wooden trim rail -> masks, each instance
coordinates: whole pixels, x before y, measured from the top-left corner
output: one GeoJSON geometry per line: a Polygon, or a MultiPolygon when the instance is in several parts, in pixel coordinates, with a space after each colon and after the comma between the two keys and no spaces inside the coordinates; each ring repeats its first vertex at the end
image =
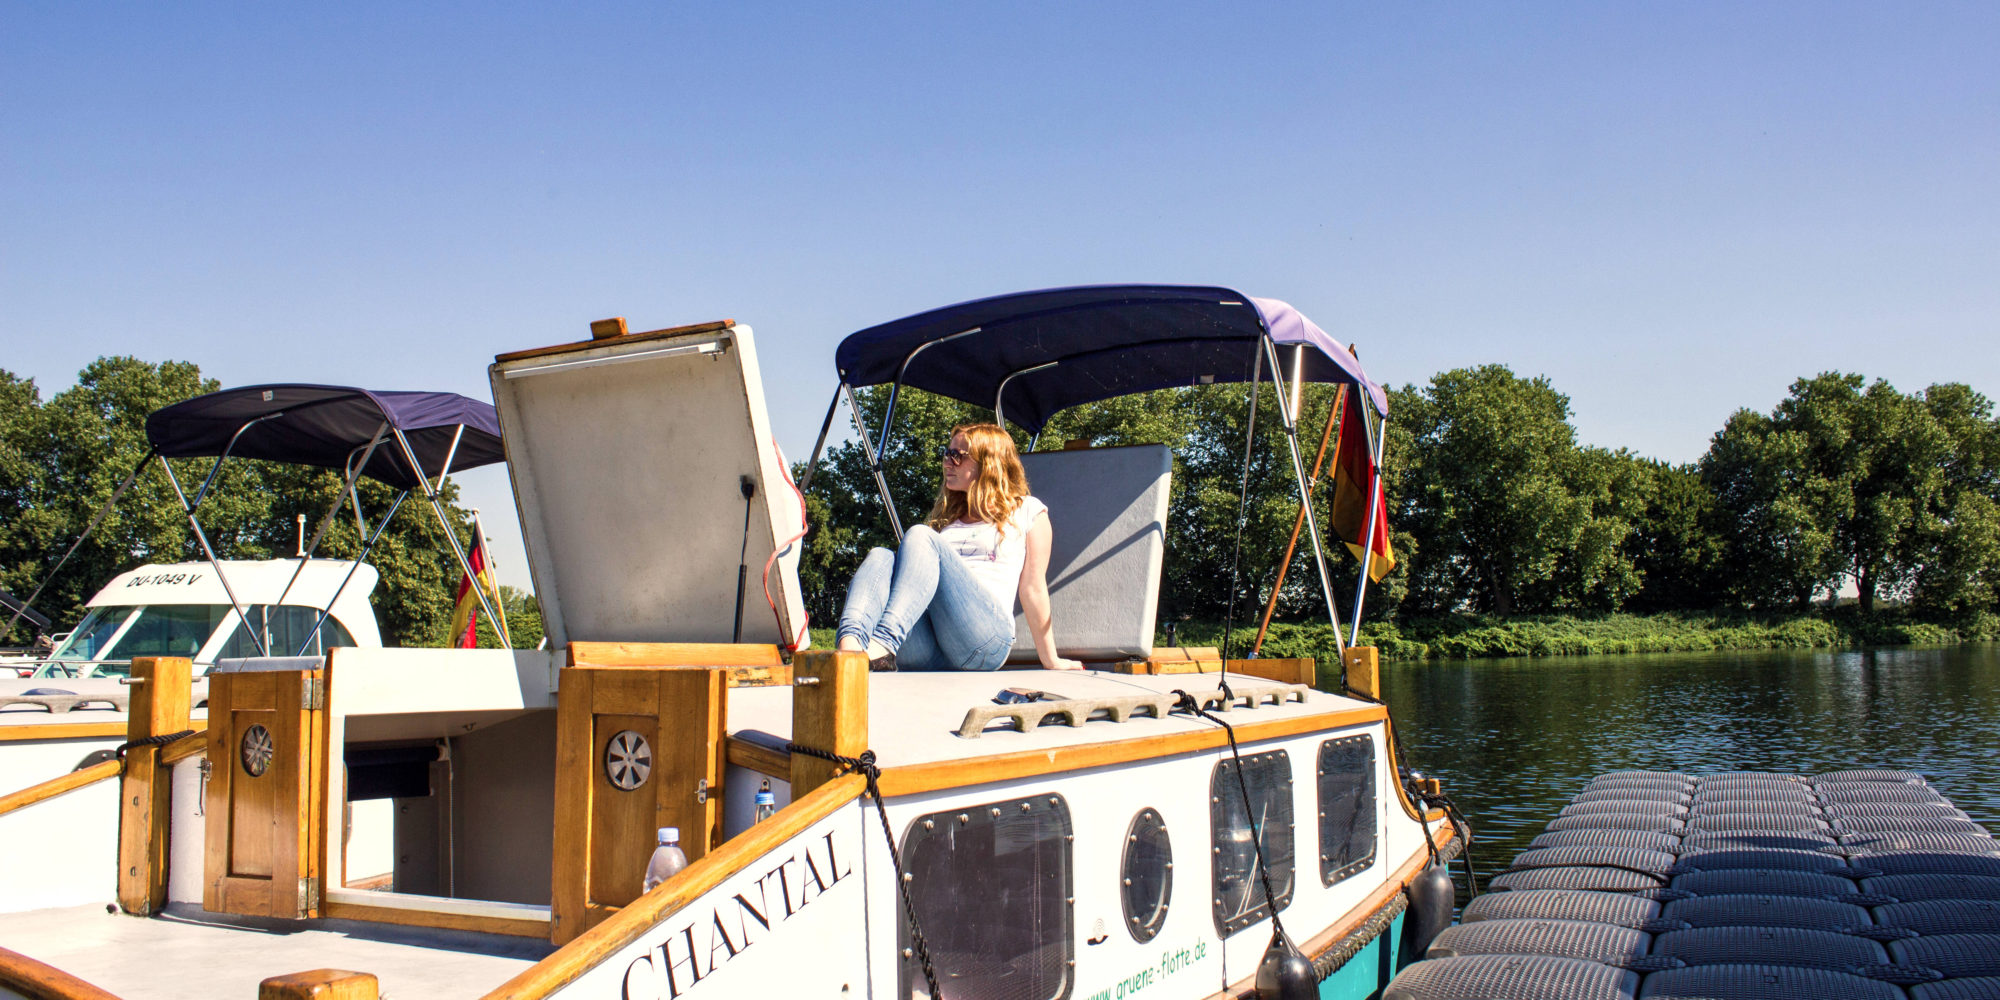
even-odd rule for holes
{"type": "Polygon", "coordinates": [[[588,931],[485,996],[482,1000],[537,1000],[552,993],[644,935],[657,924],[785,842],[859,798],[865,790],[865,779],[849,774],[828,782],[779,811],[772,817],[727,842],[658,887],[625,906],[588,931]]]}
{"type": "Polygon", "coordinates": [[[127,725],[123,722],[70,722],[66,723],[0,725],[0,743],[8,742],[106,737],[121,737],[125,735],[127,725]]]}
{"type": "MultiPolygon", "coordinates": [[[[1139,761],[1226,747],[1227,735],[1219,728],[1047,749],[1025,750],[975,758],[884,768],[879,786],[885,796],[900,796],[1139,761]]],[[[1386,708],[1378,704],[1264,722],[1236,723],[1234,727],[1239,743],[1287,737],[1386,720],[1386,708]]]]}
{"type": "Polygon", "coordinates": [[[122,767],[118,760],[109,760],[0,796],[0,816],[104,780],[117,777],[122,767]]]}
{"type": "Polygon", "coordinates": [[[166,745],[161,752],[161,764],[170,765],[192,757],[205,756],[207,750],[206,725],[191,725],[194,734],[166,745]]]}
{"type": "Polygon", "coordinates": [[[20,953],[0,947],[0,987],[11,990],[33,1000],[120,1000],[116,996],[98,987],[20,953]]]}

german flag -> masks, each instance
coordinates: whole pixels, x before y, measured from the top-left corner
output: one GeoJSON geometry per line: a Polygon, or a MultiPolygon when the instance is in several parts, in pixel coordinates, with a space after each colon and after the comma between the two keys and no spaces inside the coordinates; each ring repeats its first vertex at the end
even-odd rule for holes
{"type": "MultiPolygon", "coordinates": [[[[499,597],[491,570],[483,528],[475,516],[473,544],[466,556],[471,572],[463,576],[457,589],[453,620],[448,635],[456,637],[455,644],[458,648],[477,648],[476,628],[480,605],[479,595],[473,589],[475,585],[486,595],[499,614],[499,597]]],[[[505,622],[495,623],[496,635],[505,637],[505,622]]]]}
{"type": "Polygon", "coordinates": [[[1356,560],[1362,560],[1368,537],[1368,516],[1372,498],[1376,512],[1373,539],[1374,558],[1368,563],[1370,580],[1379,583],[1396,565],[1389,541],[1389,531],[1386,515],[1386,498],[1369,448],[1362,410],[1368,399],[1366,393],[1355,391],[1344,410],[1339,433],[1333,483],[1331,531],[1347,545],[1356,560]]]}

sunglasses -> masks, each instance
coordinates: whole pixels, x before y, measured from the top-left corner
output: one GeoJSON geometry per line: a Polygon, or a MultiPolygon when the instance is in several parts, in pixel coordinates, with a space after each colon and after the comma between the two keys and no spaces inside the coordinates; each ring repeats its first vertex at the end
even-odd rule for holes
{"type": "Polygon", "coordinates": [[[966,461],[971,456],[969,451],[945,447],[940,450],[940,457],[945,464],[955,467],[966,461]]]}

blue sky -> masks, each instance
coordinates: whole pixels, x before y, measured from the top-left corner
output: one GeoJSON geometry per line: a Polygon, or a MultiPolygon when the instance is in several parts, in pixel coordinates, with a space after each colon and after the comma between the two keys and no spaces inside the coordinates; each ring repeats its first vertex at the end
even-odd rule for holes
{"type": "MultiPolygon", "coordinates": [[[[0,365],[57,392],[97,355],[193,360],[226,385],[295,380],[454,390],[489,399],[484,367],[496,352],[584,338],[589,320],[624,314],[637,330],[730,316],[757,329],[774,424],[788,453],[804,454],[832,388],[831,351],[845,332],[929,307],[1009,290],[1104,281],[1210,282],[1292,302],[1338,338],[1357,343],[1372,376],[1399,386],[1456,366],[1499,361],[1570,394],[1582,441],[1690,462],[1734,408],[1770,409],[1796,376],[1854,370],[1910,390],[1950,380],[2000,393],[2000,4],[1662,3],[1545,4],[344,4],[7,5],[0,28],[0,365]]],[[[504,474],[491,470],[466,484],[501,539],[503,576],[524,584],[504,474]]]]}

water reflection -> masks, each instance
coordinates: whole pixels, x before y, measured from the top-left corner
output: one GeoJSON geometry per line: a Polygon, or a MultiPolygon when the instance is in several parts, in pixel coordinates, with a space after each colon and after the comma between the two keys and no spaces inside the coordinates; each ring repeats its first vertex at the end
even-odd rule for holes
{"type": "Polygon", "coordinates": [[[1899,648],[1833,652],[1773,651],[1504,660],[1387,665],[1383,679],[1409,765],[1441,778],[1475,827],[1481,868],[1494,872],[1521,850],[1593,775],[1626,767],[1686,771],[1758,770],[1802,773],[1876,766],[1920,771],[1975,820],[1992,826],[2000,816],[2000,645],[1981,644],[1946,648],[1899,648]]]}

